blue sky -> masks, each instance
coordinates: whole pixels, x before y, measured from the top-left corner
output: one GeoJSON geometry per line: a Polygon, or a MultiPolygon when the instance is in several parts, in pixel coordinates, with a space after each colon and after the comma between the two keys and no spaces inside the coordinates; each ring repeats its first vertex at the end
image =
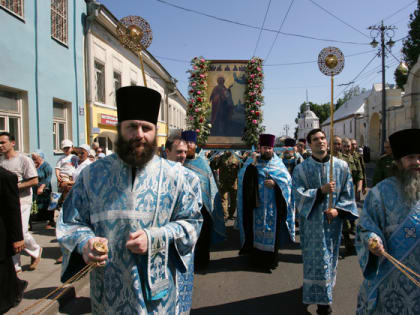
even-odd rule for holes
{"type": "MultiPolygon", "coordinates": [[[[333,46],[338,47],[346,57],[343,72],[335,77],[335,95],[343,96],[340,92],[347,86],[338,86],[352,81],[360,72],[355,84],[368,89],[375,83],[381,83],[380,65],[382,60],[378,57],[374,58],[376,51],[369,44],[371,40],[369,26],[380,23],[383,18],[385,25],[393,25],[397,28],[393,39],[397,40],[406,36],[408,32],[409,15],[416,9],[417,1],[407,0],[356,0],[348,1],[314,0],[187,0],[163,0],[165,2],[225,19],[258,27],[257,29],[225,22],[176,8],[157,0],[99,0],[119,19],[128,15],[139,15],[148,21],[153,31],[153,41],[148,50],[152,53],[178,82],[178,88],[187,97],[189,61],[196,56],[203,56],[207,59],[250,59],[254,53],[265,60],[264,123],[266,131],[277,136],[285,134],[284,128],[287,123],[290,127],[289,136],[293,132],[299,105],[306,100],[306,90],[308,94],[308,100],[317,103],[325,103],[330,101],[330,79],[319,71],[316,61],[319,53],[324,47],[333,46]],[[279,34],[275,40],[276,33],[263,30],[260,37],[260,29],[266,16],[264,28],[278,31],[281,26],[281,32],[353,43],[329,42],[279,34]]],[[[398,64],[394,57],[390,56],[386,59],[386,82],[394,83],[393,73],[398,64]]],[[[392,54],[399,59],[401,54],[402,41],[398,41],[392,49],[392,54]]]]}

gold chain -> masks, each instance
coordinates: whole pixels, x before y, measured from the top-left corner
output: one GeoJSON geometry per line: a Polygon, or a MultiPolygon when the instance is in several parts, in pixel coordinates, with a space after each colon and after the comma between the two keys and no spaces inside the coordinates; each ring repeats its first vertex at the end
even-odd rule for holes
{"type": "Polygon", "coordinates": [[[86,275],[98,265],[95,264],[88,264],[77,273],[74,275],[60,286],[58,287],[48,294],[34,303],[30,305],[16,315],[20,315],[25,313],[39,304],[44,300],[46,299],[63,288],[65,289],[56,296],[45,306],[39,311],[34,314],[40,314],[47,308],[56,300],[67,291],[70,287],[65,288],[64,287],[72,282],[75,282],[79,280],[86,275]]]}
{"type": "MultiPolygon", "coordinates": [[[[418,287],[420,287],[420,282],[417,280],[412,276],[413,275],[419,279],[420,279],[420,275],[418,274],[408,267],[392,256],[384,250],[383,255],[386,258],[398,269],[411,281],[418,287]],[[411,276],[409,273],[413,274],[411,276]]],[[[378,240],[374,238],[373,238],[369,240],[369,248],[374,249],[378,247],[378,240]]]]}

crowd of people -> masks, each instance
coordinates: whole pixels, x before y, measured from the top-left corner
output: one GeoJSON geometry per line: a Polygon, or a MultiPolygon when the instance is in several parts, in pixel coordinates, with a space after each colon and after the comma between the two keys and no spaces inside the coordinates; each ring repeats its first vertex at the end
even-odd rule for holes
{"type": "MultiPolygon", "coordinates": [[[[38,148],[28,156],[15,150],[16,141],[13,135],[7,132],[0,132],[0,150],[1,192],[6,204],[1,223],[6,243],[1,245],[0,263],[4,260],[6,256],[10,256],[14,268],[10,269],[9,261],[6,269],[1,269],[0,276],[3,283],[12,283],[10,288],[3,285],[0,304],[0,313],[4,313],[8,309],[16,305],[21,301],[24,289],[28,286],[27,281],[21,280],[16,276],[23,271],[20,256],[21,251],[25,251],[31,258],[30,264],[27,269],[31,271],[36,270],[41,260],[43,248],[39,245],[31,234],[32,222],[37,221],[46,222],[45,230],[55,229],[55,210],[60,210],[66,196],[83,168],[97,159],[105,157],[98,146],[97,152],[85,144],[75,148],[70,140],[62,140],[61,147],[64,154],[58,161],[55,170],[57,181],[60,201],[52,208],[52,183],[53,169],[45,159],[45,153],[38,148]],[[9,273],[7,277],[3,278],[3,271],[9,273]],[[10,275],[10,270],[14,271],[10,275]],[[17,197],[13,194],[17,193],[17,197]]],[[[61,263],[63,258],[59,257],[55,263],[61,263]]]]}
{"type": "Polygon", "coordinates": [[[92,312],[98,314],[189,314],[192,303],[194,271],[208,268],[211,247],[226,240],[225,223],[233,219],[240,235],[239,254],[244,256],[253,267],[270,274],[277,266],[279,250],[296,243],[296,229],[299,228],[303,262],[303,304],[317,304],[317,314],[331,314],[341,239],[343,238],[347,256],[357,252],[364,278],[355,307],[356,314],[418,314],[420,310],[420,289],[383,256],[388,253],[413,270],[420,270],[420,145],[413,140],[420,136],[420,129],[402,130],[391,135],[384,154],[378,162],[374,177],[375,184],[368,193],[364,160],[354,139],[334,137],[334,147],[330,149],[324,132],[320,129],[311,130],[305,139],[286,139],[280,155],[276,154],[275,135],[261,134],[256,152],[240,152],[229,150],[207,152],[197,147],[197,132],[190,130],[170,135],[161,156],[157,155],[157,124],[161,95],[150,88],[131,86],[118,89],[116,95],[118,119],[116,153],[99,159],[87,144],[75,148],[76,157],[70,140],[62,141],[63,154],[55,168],[62,206],[57,223],[49,210],[52,170],[39,150],[31,154],[32,160],[14,150],[12,135],[5,133],[0,134],[0,187],[8,202],[0,223],[7,227],[7,242],[0,245],[8,251],[1,251],[0,278],[13,284],[13,291],[2,291],[1,311],[17,305],[27,284],[16,276],[21,267],[18,254],[24,249],[32,257],[30,269],[35,270],[41,258],[42,250],[28,231],[29,216],[34,190],[40,214],[51,229],[56,224],[56,235],[63,253],[61,281],[67,281],[89,264],[95,264],[90,280],[92,312]],[[358,209],[357,204],[366,194],[363,209],[358,209]],[[355,233],[355,245],[351,236],[355,233]]]}

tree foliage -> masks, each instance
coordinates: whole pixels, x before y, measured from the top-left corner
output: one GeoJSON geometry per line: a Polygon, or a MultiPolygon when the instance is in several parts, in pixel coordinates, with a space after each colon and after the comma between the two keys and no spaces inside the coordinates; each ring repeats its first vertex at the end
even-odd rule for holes
{"type": "MultiPolygon", "coordinates": [[[[403,46],[402,51],[403,57],[407,65],[409,72],[417,61],[418,57],[420,54],[420,0],[418,1],[417,9],[410,15],[410,19],[408,36],[403,42],[403,46]]],[[[402,89],[408,78],[408,73],[403,73],[398,67],[394,73],[395,80],[398,87],[402,89]]]]}

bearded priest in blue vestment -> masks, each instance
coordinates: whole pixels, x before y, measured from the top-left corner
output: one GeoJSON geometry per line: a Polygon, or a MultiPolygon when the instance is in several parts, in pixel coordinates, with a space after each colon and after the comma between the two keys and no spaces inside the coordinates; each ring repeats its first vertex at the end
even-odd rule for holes
{"type": "Polygon", "coordinates": [[[178,164],[156,156],[156,125],[161,97],[159,93],[151,89],[138,86],[118,88],[116,95],[118,119],[118,139],[116,145],[116,153],[95,162],[88,166],[82,171],[65,202],[57,226],[57,237],[63,252],[62,281],[66,281],[88,264],[99,264],[90,274],[92,314],[188,314],[191,301],[190,286],[181,286],[183,282],[179,280],[186,272],[192,258],[191,254],[199,236],[202,223],[200,211],[202,204],[199,178],[178,164]],[[94,246],[95,242],[99,242],[108,247],[108,253],[99,253],[94,246]]]}
{"type": "Polygon", "coordinates": [[[398,314],[411,315],[420,314],[420,288],[383,256],[385,251],[415,272],[420,273],[420,133],[420,129],[405,129],[392,134],[389,139],[392,150],[398,169],[394,176],[386,178],[369,191],[364,203],[364,207],[357,228],[356,247],[361,268],[363,272],[364,280],[359,292],[357,308],[357,315],[378,314],[385,315],[398,314]]]}
{"type": "Polygon", "coordinates": [[[260,158],[253,153],[253,158],[248,158],[238,175],[238,194],[237,198],[238,212],[238,225],[240,229],[240,236],[241,246],[240,255],[247,255],[250,259],[251,265],[271,274],[271,269],[276,269],[278,262],[278,249],[295,241],[295,220],[294,208],[291,195],[291,178],[281,159],[273,151],[275,136],[268,134],[261,134],[259,140],[260,158]]]}

